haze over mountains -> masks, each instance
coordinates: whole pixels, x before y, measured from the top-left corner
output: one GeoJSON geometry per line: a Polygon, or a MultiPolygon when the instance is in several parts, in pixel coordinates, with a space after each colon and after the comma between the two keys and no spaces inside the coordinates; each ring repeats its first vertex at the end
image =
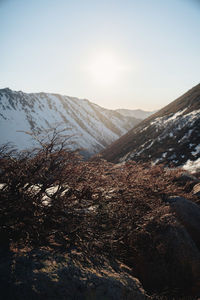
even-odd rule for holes
{"type": "Polygon", "coordinates": [[[167,165],[173,164],[175,166],[179,166],[185,164],[190,165],[191,163],[196,164],[200,164],[200,84],[199,84],[180,97],[154,114],[144,120],[126,134],[109,146],[106,150],[102,152],[103,157],[109,161],[116,162],[121,162],[129,160],[142,161],[142,162],[151,161],[154,163],[163,163],[167,165]]]}
{"type": "Polygon", "coordinates": [[[116,111],[125,116],[130,116],[140,119],[144,119],[148,117],[157,111],[146,111],[139,109],[132,110],[126,109],[117,109],[116,111]]]}
{"type": "Polygon", "coordinates": [[[116,111],[103,108],[85,99],[80,99],[57,94],[41,93],[36,93],[28,94],[20,91],[16,92],[6,88],[0,90],[0,136],[1,144],[9,142],[14,143],[18,149],[22,149],[27,148],[33,145],[33,138],[21,131],[32,132],[40,132],[46,129],[54,127],[59,127],[59,129],[66,129],[66,133],[73,136],[69,141],[69,145],[71,149],[81,148],[86,158],[100,151],[124,134],[135,125],[141,121],[133,116],[125,116],[116,111]]]}

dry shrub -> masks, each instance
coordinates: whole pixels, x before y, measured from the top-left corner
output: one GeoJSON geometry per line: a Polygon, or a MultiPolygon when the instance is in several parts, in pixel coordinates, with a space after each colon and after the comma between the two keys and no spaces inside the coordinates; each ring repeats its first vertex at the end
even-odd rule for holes
{"type": "Polygon", "coordinates": [[[114,257],[129,264],[129,260],[134,254],[134,234],[143,222],[143,217],[149,213],[151,214],[163,205],[163,201],[166,197],[174,194],[193,199],[191,194],[185,192],[184,187],[178,185],[175,179],[179,176],[182,171],[166,169],[162,166],[153,166],[131,162],[124,163],[115,165],[99,158],[92,161],[82,161],[76,152],[67,151],[63,144],[58,144],[53,139],[50,144],[46,144],[42,148],[20,153],[5,147],[0,150],[0,181],[6,185],[1,189],[0,207],[0,234],[1,244],[7,245],[30,246],[47,246],[51,248],[58,248],[64,250],[74,247],[78,248],[84,253],[91,255],[100,254],[109,257],[114,257]],[[47,193],[47,189],[57,186],[55,193],[48,195],[48,203],[44,204],[43,198],[47,193]],[[37,192],[33,187],[38,186],[37,192]]]}
{"type": "MultiPolygon", "coordinates": [[[[0,181],[6,184],[1,191],[0,209],[2,214],[0,219],[2,231],[7,232],[10,239],[30,243],[44,243],[50,237],[58,236],[68,240],[70,244],[73,235],[73,240],[84,246],[89,245],[106,248],[108,252],[120,251],[120,256],[124,255],[120,245],[126,242],[131,233],[140,223],[141,218],[146,214],[159,207],[167,195],[185,195],[183,187],[177,185],[174,179],[182,171],[165,169],[161,166],[153,166],[131,162],[116,165],[101,159],[89,162],[81,161],[76,152],[66,151],[62,145],[59,149],[53,145],[54,141],[41,149],[19,153],[10,149],[2,148],[0,161],[1,167],[0,181]],[[56,191],[49,196],[49,205],[44,205],[42,200],[48,189],[57,186],[56,191]]],[[[187,197],[191,199],[191,195],[187,193],[187,197]]],[[[62,242],[63,247],[66,242],[62,242]]]]}

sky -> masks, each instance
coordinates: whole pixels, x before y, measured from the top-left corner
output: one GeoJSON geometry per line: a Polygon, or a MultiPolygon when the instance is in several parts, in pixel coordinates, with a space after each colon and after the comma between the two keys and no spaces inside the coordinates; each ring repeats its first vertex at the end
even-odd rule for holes
{"type": "Polygon", "coordinates": [[[70,0],[0,0],[0,88],[8,87],[14,90],[21,90],[25,92],[50,92],[87,99],[101,106],[112,109],[119,108],[153,110],[163,107],[200,82],[200,0],[70,0]]]}

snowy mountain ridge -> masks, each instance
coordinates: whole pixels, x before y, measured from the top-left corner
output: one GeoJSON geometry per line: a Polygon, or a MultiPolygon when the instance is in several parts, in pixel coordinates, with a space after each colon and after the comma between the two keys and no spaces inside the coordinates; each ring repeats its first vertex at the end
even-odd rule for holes
{"type": "Polygon", "coordinates": [[[90,156],[100,151],[129,130],[140,121],[132,117],[126,117],[115,111],[103,108],[85,99],[80,99],[72,97],[64,96],[58,94],[42,93],[31,93],[17,92],[6,88],[0,90],[0,136],[1,144],[11,142],[16,145],[18,149],[24,149],[33,145],[33,141],[30,136],[21,131],[31,132],[40,132],[43,130],[59,126],[60,129],[66,129],[66,134],[73,135],[70,145],[70,149],[83,148],[86,156],[90,156]]]}

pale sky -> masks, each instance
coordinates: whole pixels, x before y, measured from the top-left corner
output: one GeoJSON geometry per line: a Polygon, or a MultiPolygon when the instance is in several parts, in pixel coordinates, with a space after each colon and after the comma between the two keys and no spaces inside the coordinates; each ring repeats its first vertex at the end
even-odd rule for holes
{"type": "Polygon", "coordinates": [[[51,92],[87,99],[104,107],[113,109],[120,108],[152,110],[161,108],[200,82],[200,0],[67,0],[0,0],[0,88],[8,87],[14,90],[21,90],[25,92],[51,92]]]}

